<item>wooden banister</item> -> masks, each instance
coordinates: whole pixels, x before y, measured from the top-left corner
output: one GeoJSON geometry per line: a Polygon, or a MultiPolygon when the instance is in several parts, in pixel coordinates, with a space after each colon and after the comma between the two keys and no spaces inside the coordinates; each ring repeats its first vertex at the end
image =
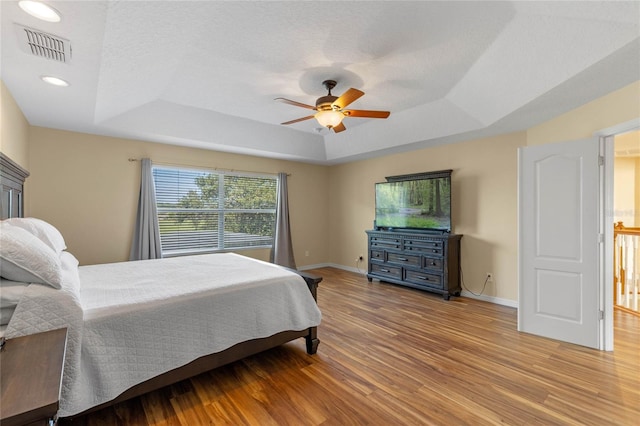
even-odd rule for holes
{"type": "Polygon", "coordinates": [[[619,234],[632,235],[640,235],[640,227],[625,227],[622,222],[617,222],[614,226],[614,236],[619,234]]]}

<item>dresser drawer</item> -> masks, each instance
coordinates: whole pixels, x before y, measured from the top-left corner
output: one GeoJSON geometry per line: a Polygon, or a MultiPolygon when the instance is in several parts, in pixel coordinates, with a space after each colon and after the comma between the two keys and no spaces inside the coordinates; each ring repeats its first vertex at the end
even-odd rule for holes
{"type": "Polygon", "coordinates": [[[402,273],[401,275],[402,267],[395,267],[384,264],[385,265],[371,263],[371,273],[392,278],[398,279],[398,280],[402,279],[402,273]]]}
{"type": "Polygon", "coordinates": [[[405,252],[418,254],[419,253],[428,255],[432,256],[436,256],[443,257],[444,252],[442,248],[422,248],[410,247],[412,248],[405,249],[405,252]]]}
{"type": "Polygon", "coordinates": [[[416,284],[424,285],[432,287],[443,288],[443,279],[442,275],[437,275],[419,271],[406,270],[404,279],[409,282],[416,284]]]}
{"type": "Polygon", "coordinates": [[[436,258],[426,257],[427,256],[423,257],[423,262],[422,267],[425,269],[431,270],[438,271],[438,272],[443,271],[444,261],[442,258],[436,258]]]}
{"type": "Polygon", "coordinates": [[[442,255],[444,247],[444,242],[440,241],[436,241],[415,239],[405,239],[403,245],[403,249],[407,251],[424,253],[428,253],[434,255],[442,255]]]}
{"type": "Polygon", "coordinates": [[[385,259],[384,255],[384,251],[380,250],[371,250],[370,253],[370,258],[371,260],[380,261],[384,261],[385,259]]]}
{"type": "Polygon", "coordinates": [[[416,267],[420,267],[421,257],[416,255],[412,255],[393,253],[388,253],[388,259],[387,257],[388,262],[391,262],[399,264],[415,266],[416,267]]]}
{"type": "Polygon", "coordinates": [[[401,240],[398,238],[389,238],[371,237],[370,244],[371,248],[376,248],[385,249],[383,248],[400,249],[401,247],[401,240]]]}

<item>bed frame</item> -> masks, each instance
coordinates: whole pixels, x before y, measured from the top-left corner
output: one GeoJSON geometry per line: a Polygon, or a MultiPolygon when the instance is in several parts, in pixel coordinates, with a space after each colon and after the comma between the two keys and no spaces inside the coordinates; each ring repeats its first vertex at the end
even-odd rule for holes
{"type": "MultiPolygon", "coordinates": [[[[73,416],[78,417],[166,386],[275,347],[299,338],[305,338],[306,344],[306,350],[308,354],[316,354],[320,341],[317,336],[317,327],[313,327],[300,331],[284,331],[268,337],[241,342],[223,351],[201,357],[183,366],[169,371],[132,387],[127,390],[114,399],[73,416]]],[[[23,190],[24,182],[29,173],[11,160],[5,154],[0,153],[0,171],[2,175],[3,195],[3,200],[1,212],[2,219],[23,216],[23,190]]],[[[286,268],[302,276],[317,303],[317,288],[323,277],[286,268]]]]}

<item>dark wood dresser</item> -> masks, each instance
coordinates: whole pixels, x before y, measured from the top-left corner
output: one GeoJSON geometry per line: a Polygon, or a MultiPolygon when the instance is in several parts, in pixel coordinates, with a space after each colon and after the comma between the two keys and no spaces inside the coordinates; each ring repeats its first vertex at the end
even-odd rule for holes
{"type": "Polygon", "coordinates": [[[368,237],[368,272],[367,277],[370,283],[374,278],[384,281],[442,294],[448,301],[451,295],[459,296],[461,291],[460,272],[460,241],[463,235],[446,233],[438,234],[406,231],[366,230],[368,237]]]}
{"type": "Polygon", "coordinates": [[[59,403],[66,343],[67,329],[63,328],[7,340],[0,354],[0,426],[43,425],[55,424],[59,403]]]}

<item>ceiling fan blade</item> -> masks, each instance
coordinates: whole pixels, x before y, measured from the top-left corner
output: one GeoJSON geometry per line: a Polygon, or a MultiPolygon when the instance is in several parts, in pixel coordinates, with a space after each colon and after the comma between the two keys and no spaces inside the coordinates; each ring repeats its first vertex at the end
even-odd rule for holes
{"type": "Polygon", "coordinates": [[[314,115],[309,115],[311,116],[308,116],[293,120],[281,123],[281,125],[287,125],[303,121],[313,118],[314,118],[314,115]]]}
{"type": "Polygon", "coordinates": [[[349,117],[375,118],[387,118],[390,114],[390,112],[386,111],[359,110],[350,110],[342,112],[349,117]]]}
{"type": "Polygon", "coordinates": [[[289,104],[291,105],[309,109],[316,110],[316,107],[291,100],[284,98],[279,97],[274,99],[274,100],[289,104]]]}
{"type": "Polygon", "coordinates": [[[341,132],[345,130],[346,130],[346,128],[342,122],[339,125],[332,127],[335,133],[341,132]]]}
{"type": "Polygon", "coordinates": [[[342,109],[364,95],[364,92],[354,88],[350,88],[331,104],[333,107],[337,107],[338,109],[342,109]]]}

